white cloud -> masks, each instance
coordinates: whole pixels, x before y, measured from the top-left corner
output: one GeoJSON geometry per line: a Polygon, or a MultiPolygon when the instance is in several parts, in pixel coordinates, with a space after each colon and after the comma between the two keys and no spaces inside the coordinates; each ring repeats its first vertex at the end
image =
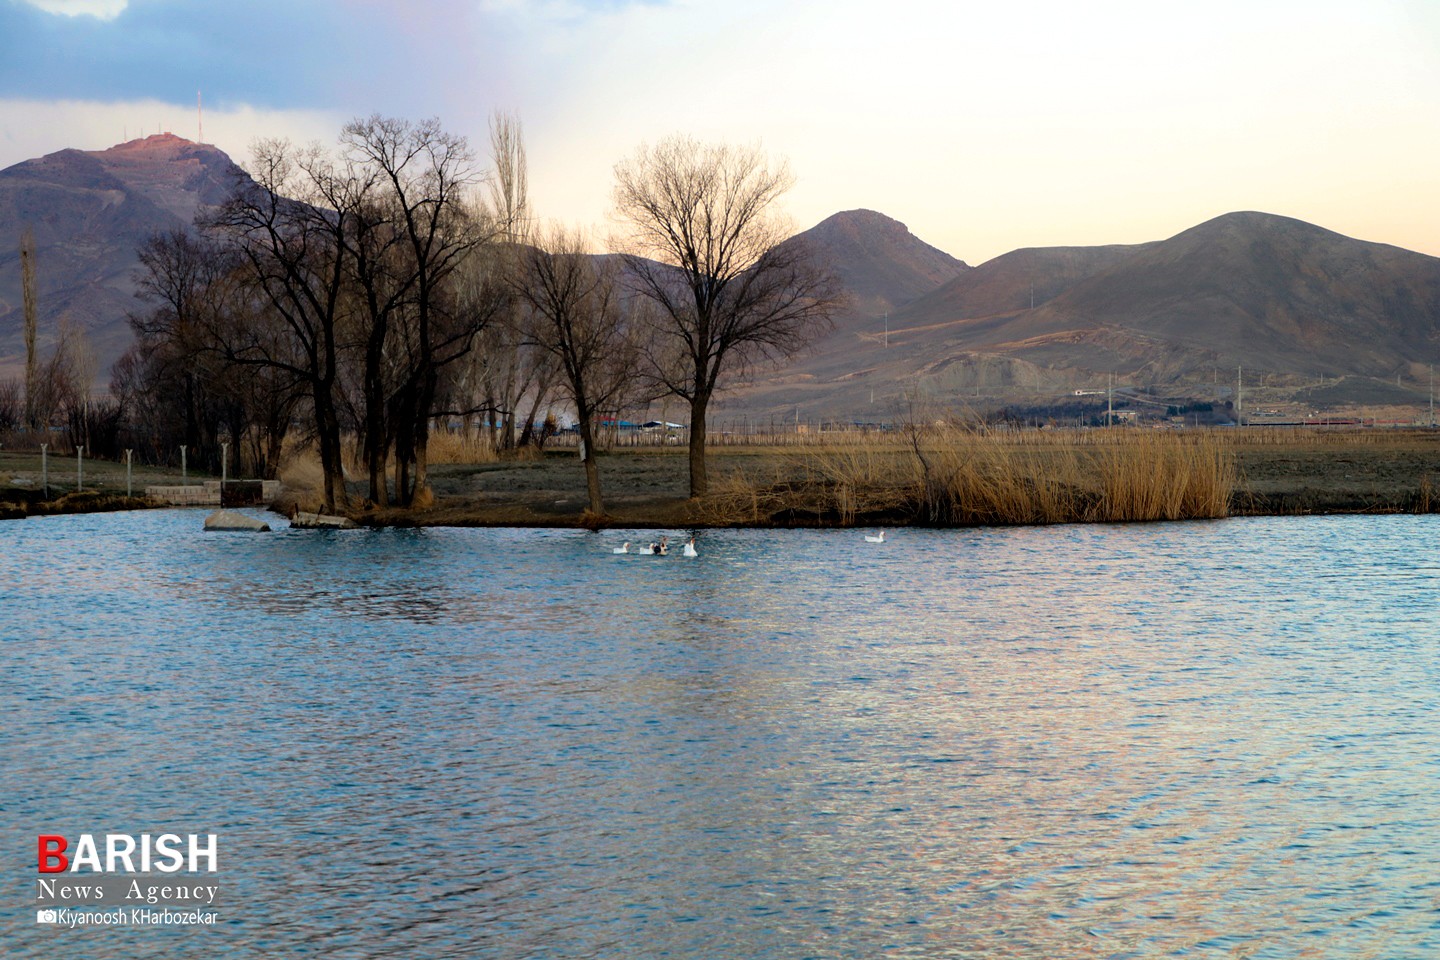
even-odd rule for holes
{"type": "Polygon", "coordinates": [[[31,5],[47,13],[69,16],[91,16],[103,20],[112,20],[119,16],[128,6],[128,0],[23,0],[31,5]]]}

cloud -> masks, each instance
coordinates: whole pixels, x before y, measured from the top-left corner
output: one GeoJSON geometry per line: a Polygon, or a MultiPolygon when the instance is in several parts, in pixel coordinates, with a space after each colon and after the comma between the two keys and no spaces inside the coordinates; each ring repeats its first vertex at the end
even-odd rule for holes
{"type": "Polygon", "coordinates": [[[4,56],[0,56],[0,95],[38,99],[129,100],[141,99],[184,100],[203,89],[218,102],[247,103],[270,108],[344,108],[356,113],[406,104],[458,57],[447,23],[463,38],[466,5],[458,0],[416,6],[414,11],[376,0],[248,0],[243,4],[199,2],[192,0],[131,0],[127,3],[85,0],[86,11],[121,7],[110,20],[91,16],[54,16],[28,3],[0,0],[0,37],[6,37],[4,56]]]}
{"type": "Polygon", "coordinates": [[[125,10],[128,5],[128,0],[23,0],[27,3],[47,13],[73,17],[80,16],[89,16],[104,20],[112,20],[125,10]]]}

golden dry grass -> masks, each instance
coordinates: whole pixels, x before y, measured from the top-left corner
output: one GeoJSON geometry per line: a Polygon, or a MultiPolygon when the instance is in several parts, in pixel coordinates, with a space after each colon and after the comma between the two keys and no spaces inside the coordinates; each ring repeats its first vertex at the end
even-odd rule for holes
{"type": "Polygon", "coordinates": [[[847,524],[876,517],[944,525],[1008,525],[1226,517],[1237,477],[1234,452],[1221,434],[1129,430],[1023,432],[972,430],[949,426],[916,427],[896,434],[829,434],[826,443],[792,451],[784,467],[762,477],[737,470],[719,478],[696,511],[709,522],[756,523],[790,512],[847,524]]]}
{"type": "Polygon", "coordinates": [[[297,492],[318,492],[323,484],[323,474],[318,453],[313,444],[302,446],[287,439],[283,447],[279,466],[277,472],[277,477],[285,487],[297,492]]]}
{"type": "Polygon", "coordinates": [[[440,431],[430,434],[427,444],[427,460],[429,464],[476,464],[497,462],[499,456],[487,439],[440,431]]]}

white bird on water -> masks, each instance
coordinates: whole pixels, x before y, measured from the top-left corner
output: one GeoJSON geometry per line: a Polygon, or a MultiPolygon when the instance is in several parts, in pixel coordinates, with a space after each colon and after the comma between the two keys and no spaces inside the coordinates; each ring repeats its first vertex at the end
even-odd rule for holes
{"type": "Polygon", "coordinates": [[[693,536],[684,546],[682,551],[682,555],[688,557],[697,557],[698,553],[696,549],[693,536]]]}
{"type": "Polygon", "coordinates": [[[611,549],[613,554],[628,554],[629,550],[629,542],[627,541],[620,547],[611,549]]]}
{"type": "Polygon", "coordinates": [[[876,535],[872,535],[868,534],[864,537],[866,541],[872,543],[881,543],[885,542],[885,533],[883,529],[876,535]]]}
{"type": "Polygon", "coordinates": [[[638,550],[638,553],[642,555],[655,555],[655,544],[652,543],[643,547],[638,550]]]}

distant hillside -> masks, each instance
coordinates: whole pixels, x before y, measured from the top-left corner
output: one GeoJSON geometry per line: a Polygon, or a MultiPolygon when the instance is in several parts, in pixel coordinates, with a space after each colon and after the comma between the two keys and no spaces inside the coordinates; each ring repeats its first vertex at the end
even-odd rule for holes
{"type": "Polygon", "coordinates": [[[29,226],[35,238],[40,341],[43,354],[62,319],[88,331],[102,375],[131,341],[125,315],[136,308],[133,280],[137,246],[153,233],[191,224],[200,205],[219,203],[231,184],[236,165],[220,150],[164,133],[99,151],[64,150],[0,170],[0,377],[15,376],[24,366],[19,245],[22,232],[29,226]]]}
{"type": "Polygon", "coordinates": [[[1233,381],[1243,365],[1248,382],[1294,387],[1342,376],[1374,382],[1391,402],[1398,391],[1378,386],[1399,380],[1398,395],[1416,395],[1431,363],[1440,360],[1440,259],[1382,244],[1355,240],[1304,222],[1263,213],[1241,212],[1218,217],[1163,241],[1130,246],[1020,250],[981,264],[892,314],[886,344],[862,334],[826,343],[823,349],[738,396],[731,406],[754,414],[809,409],[815,418],[878,418],[917,397],[941,403],[988,406],[1032,402],[1108,382],[1158,386],[1181,393],[1233,381]]]}
{"type": "Polygon", "coordinates": [[[844,313],[845,318],[872,318],[894,310],[968,271],[968,265],[915,237],[903,223],[871,210],[852,210],[835,214],[792,239],[807,244],[813,256],[835,272],[849,298],[844,313]]]}
{"type": "Polygon", "coordinates": [[[1259,373],[1290,375],[1343,374],[1376,377],[1410,376],[1410,365],[1435,359],[1440,311],[1440,259],[1382,244],[1358,241],[1298,220],[1248,211],[1224,215],[1157,244],[1147,244],[1109,268],[1074,285],[1032,311],[1020,311],[976,336],[960,336],[955,345],[1025,357],[1033,361],[1129,375],[1147,366],[1146,378],[1164,381],[1244,365],[1259,373]]]}
{"type": "MultiPolygon", "coordinates": [[[[1415,396],[1440,356],[1440,259],[1391,246],[1355,240],[1298,220],[1256,212],[1228,213],[1161,241],[1125,246],[1032,248],[1013,251],[973,268],[913,236],[903,224],[872,210],[838,213],[794,238],[836,273],[848,298],[834,330],[784,370],[755,370],[756,380],[729,394],[721,408],[754,418],[891,419],[917,402],[988,407],[1049,402],[1110,383],[1221,400],[1242,365],[1247,385],[1289,390],[1297,403],[1321,400],[1317,388],[1345,377],[1345,396],[1415,396]]],[[[221,150],[162,134],[100,151],[65,150],[0,171],[0,379],[23,370],[19,237],[27,227],[35,234],[42,354],[63,320],[89,332],[102,379],[132,339],[124,318],[139,305],[133,297],[137,247],[153,233],[191,224],[200,207],[221,201],[240,171],[221,150]]]]}
{"type": "Polygon", "coordinates": [[[1100,274],[1155,244],[1083,247],[1023,248],[990,260],[910,303],[892,317],[892,330],[962,321],[971,329],[977,329],[988,322],[994,323],[1049,302],[1083,281],[1100,274]]]}

